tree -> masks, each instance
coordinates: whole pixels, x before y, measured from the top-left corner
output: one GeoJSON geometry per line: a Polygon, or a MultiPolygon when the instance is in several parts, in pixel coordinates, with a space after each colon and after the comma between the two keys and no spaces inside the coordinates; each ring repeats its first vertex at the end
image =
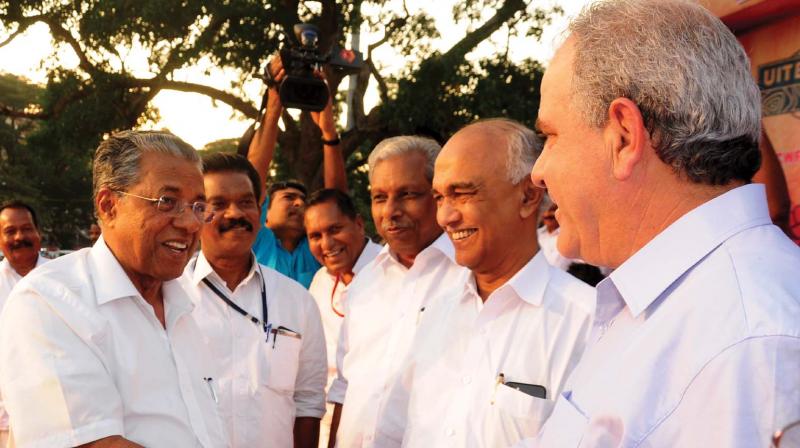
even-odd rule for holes
{"type": "MultiPolygon", "coordinates": [[[[432,41],[439,36],[432,17],[424,12],[410,13],[403,0],[230,0],[225,2],[140,0],[24,1],[0,0],[0,19],[6,31],[0,35],[1,47],[36,23],[46,23],[57,47],[68,47],[78,56],[78,67],[66,68],[55,63],[38,106],[25,108],[0,99],[0,116],[41,121],[27,137],[27,149],[51,158],[36,189],[42,194],[54,198],[57,174],[69,172],[70,192],[80,191],[83,198],[89,198],[88,168],[93,150],[104,134],[158,119],[150,102],[160,90],[174,90],[200,93],[231,106],[245,117],[256,118],[258,108],[243,95],[243,82],[260,73],[268,57],[281,46],[282,32],[303,21],[319,26],[321,51],[344,45],[347,35],[362,26],[383,37],[367,44],[364,66],[358,73],[353,105],[354,127],[342,133],[343,149],[351,176],[364,178],[363,165],[370,149],[383,138],[403,133],[427,133],[442,140],[474,118],[504,115],[532,124],[538,105],[537,89],[542,68],[531,59],[514,64],[502,50],[485,60],[470,60],[469,54],[497,30],[509,37],[537,38],[552,13],[524,0],[467,0],[455,4],[453,18],[469,25],[469,31],[447,51],[434,51],[432,41]],[[228,89],[176,79],[180,70],[205,63],[237,73],[228,89]],[[391,46],[408,61],[400,75],[386,75],[376,54],[380,46],[391,46]],[[377,83],[381,104],[367,112],[363,100],[371,82],[377,83]],[[144,59],[131,58],[133,47],[144,59]],[[377,11],[362,15],[360,11],[377,11]]],[[[306,112],[296,119],[285,112],[275,171],[301,179],[313,188],[320,185],[322,152],[319,133],[306,112]]],[[[327,66],[326,75],[333,91],[337,92],[346,75],[327,66]]],[[[365,182],[358,181],[354,192],[364,208],[365,182]]]]}

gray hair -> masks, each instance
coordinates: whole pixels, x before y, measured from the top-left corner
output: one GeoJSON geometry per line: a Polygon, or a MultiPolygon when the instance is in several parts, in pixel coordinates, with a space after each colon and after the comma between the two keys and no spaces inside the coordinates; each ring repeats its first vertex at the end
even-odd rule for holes
{"type": "Polygon", "coordinates": [[[370,182],[372,181],[372,174],[378,163],[387,159],[414,152],[424,155],[426,159],[425,174],[427,179],[432,182],[434,171],[434,164],[442,147],[434,140],[426,137],[418,136],[397,136],[385,139],[376,145],[368,157],[369,174],[370,182]]]}
{"type": "Polygon", "coordinates": [[[501,135],[506,138],[506,174],[508,179],[512,184],[516,185],[531,174],[532,169],[542,149],[542,142],[535,132],[517,121],[505,118],[491,118],[477,121],[468,125],[463,129],[475,127],[486,128],[501,135]]]}
{"type": "Polygon", "coordinates": [[[591,126],[600,127],[606,125],[609,104],[618,97],[630,98],[639,108],[660,159],[693,182],[714,185],[724,185],[733,180],[749,181],[760,165],[758,142],[760,134],[760,93],[751,75],[748,57],[734,36],[722,22],[701,6],[684,0],[610,0],[596,3],[584,9],[569,27],[575,46],[574,72],[572,101],[591,126]]]}
{"type": "Polygon", "coordinates": [[[195,149],[190,145],[167,131],[130,131],[117,132],[101,142],[95,153],[93,164],[93,199],[96,199],[98,191],[104,187],[117,191],[125,191],[140,181],[140,165],[141,155],[146,152],[160,153],[175,156],[197,164],[199,170],[201,170],[201,161],[195,149]]]}

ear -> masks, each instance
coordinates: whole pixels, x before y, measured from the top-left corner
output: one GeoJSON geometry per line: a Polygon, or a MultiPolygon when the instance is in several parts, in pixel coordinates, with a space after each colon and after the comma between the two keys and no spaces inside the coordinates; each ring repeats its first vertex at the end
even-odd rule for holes
{"type": "Polygon", "coordinates": [[[640,160],[649,143],[649,134],[646,130],[641,112],[634,102],[626,98],[616,98],[608,107],[608,122],[604,130],[604,136],[611,149],[612,173],[617,180],[624,181],[630,177],[640,160]]]}
{"type": "Polygon", "coordinates": [[[99,219],[103,222],[104,226],[113,227],[113,223],[116,217],[117,213],[116,207],[118,202],[119,197],[114,192],[107,188],[103,187],[98,191],[95,202],[97,212],[99,219]]]}
{"type": "Polygon", "coordinates": [[[542,200],[543,199],[545,190],[534,185],[531,177],[526,175],[517,187],[521,189],[522,201],[520,209],[520,217],[523,219],[527,219],[532,216],[535,217],[537,213],[542,200]]]}
{"type": "Polygon", "coordinates": [[[355,223],[357,227],[361,232],[365,232],[364,222],[362,216],[361,218],[360,214],[357,214],[355,219],[355,223]]]}

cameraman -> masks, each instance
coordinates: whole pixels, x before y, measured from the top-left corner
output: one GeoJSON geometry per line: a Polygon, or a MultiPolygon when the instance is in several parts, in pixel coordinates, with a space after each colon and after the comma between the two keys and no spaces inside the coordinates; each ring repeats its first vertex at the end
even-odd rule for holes
{"type": "MultiPolygon", "coordinates": [[[[277,89],[286,76],[280,56],[275,54],[266,68],[271,82],[268,91],[267,107],[250,143],[247,157],[255,167],[262,179],[262,207],[261,222],[267,224],[260,229],[253,248],[259,262],[272,268],[308,287],[315,273],[321,266],[310,252],[303,223],[306,194],[306,187],[297,181],[273,183],[268,189],[265,182],[274,153],[278,135],[278,122],[284,110],[277,89]]],[[[322,112],[310,112],[312,119],[321,131],[324,155],[324,187],[347,191],[345,167],[332,109],[332,94],[322,112]]],[[[325,79],[320,71],[315,76],[325,79]]]]}

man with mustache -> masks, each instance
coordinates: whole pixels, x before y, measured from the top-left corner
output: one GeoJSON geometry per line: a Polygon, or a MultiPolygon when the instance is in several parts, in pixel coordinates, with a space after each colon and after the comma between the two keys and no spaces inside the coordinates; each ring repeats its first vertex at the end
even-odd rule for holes
{"type": "Polygon", "coordinates": [[[448,285],[446,299],[426,307],[426,319],[419,325],[404,384],[411,390],[407,428],[403,446],[414,447],[464,446],[505,447],[536,434],[548,415],[567,377],[579,360],[590,328],[593,309],[593,289],[561,270],[550,265],[537,243],[536,225],[543,192],[534,186],[529,174],[542,145],[533,131],[512,120],[490,119],[471,124],[457,132],[445,145],[436,162],[433,189],[438,208],[437,219],[453,243],[457,262],[472,272],[465,283],[448,285]]]}
{"type": "Polygon", "coordinates": [[[205,351],[197,349],[203,337],[191,315],[192,301],[175,278],[179,277],[195,248],[199,231],[207,216],[199,158],[192,147],[169,133],[154,131],[124,131],[110,136],[98,146],[93,163],[93,199],[103,234],[95,245],[46,263],[23,278],[11,294],[0,317],[0,386],[10,418],[13,446],[152,447],[156,446],[213,448],[227,446],[210,379],[217,375],[205,351]]]}
{"type": "MultiPolygon", "coordinates": [[[[11,291],[18,281],[36,267],[44,263],[48,260],[40,255],[41,241],[35,212],[32,207],[19,200],[9,200],[0,205],[0,245],[4,258],[0,263],[0,309],[1,311],[11,291]]],[[[8,435],[8,416],[0,401],[0,448],[5,447],[8,435]]]]}
{"type": "MultiPolygon", "coordinates": [[[[308,288],[315,273],[321,266],[309,250],[303,219],[307,192],[306,187],[298,181],[272,182],[268,188],[263,181],[259,189],[262,202],[259,230],[253,248],[258,261],[297,281],[308,288]]],[[[269,176],[269,167],[275,151],[278,135],[278,123],[284,110],[277,88],[286,75],[279,56],[275,55],[268,64],[269,78],[273,80],[269,85],[267,106],[250,143],[247,156],[264,182],[269,176]]],[[[347,192],[345,167],[333,113],[331,93],[327,106],[320,112],[310,112],[312,119],[320,130],[323,149],[323,175],[325,188],[334,188],[347,192]]]]}
{"type": "Polygon", "coordinates": [[[260,177],[253,166],[243,156],[219,153],[204,157],[203,164],[205,192],[213,218],[201,231],[201,252],[187,266],[181,281],[192,294],[196,307],[193,314],[203,332],[205,346],[220,368],[220,375],[213,379],[221,414],[227,430],[231,447],[267,446],[316,448],[318,442],[319,422],[325,411],[326,351],[319,311],[312,297],[301,285],[272,269],[257,262],[251,249],[259,223],[260,177]]]}
{"type": "Polygon", "coordinates": [[[431,192],[434,162],[440,150],[440,145],[431,139],[414,136],[400,136],[384,140],[375,147],[368,159],[373,218],[379,233],[388,242],[374,260],[362,269],[348,289],[344,302],[344,314],[337,355],[337,376],[329,391],[329,401],[336,403],[329,446],[336,442],[340,447],[400,446],[404,432],[408,394],[399,380],[418,324],[425,319],[425,308],[433,304],[442,292],[453,285],[463,283],[466,271],[455,263],[452,244],[436,222],[436,205],[431,192]]]}
{"type": "MultiPolygon", "coordinates": [[[[357,273],[379,253],[382,247],[369,240],[365,235],[364,224],[348,194],[335,189],[323,189],[312,194],[308,201],[305,216],[305,226],[311,252],[324,265],[315,275],[309,290],[319,306],[325,334],[328,359],[328,382],[326,387],[329,388],[336,376],[336,350],[341,326],[344,315],[343,296],[357,273]]],[[[331,420],[334,406],[328,402],[326,414],[321,423],[320,446],[324,448],[328,444],[331,420]]]]}

